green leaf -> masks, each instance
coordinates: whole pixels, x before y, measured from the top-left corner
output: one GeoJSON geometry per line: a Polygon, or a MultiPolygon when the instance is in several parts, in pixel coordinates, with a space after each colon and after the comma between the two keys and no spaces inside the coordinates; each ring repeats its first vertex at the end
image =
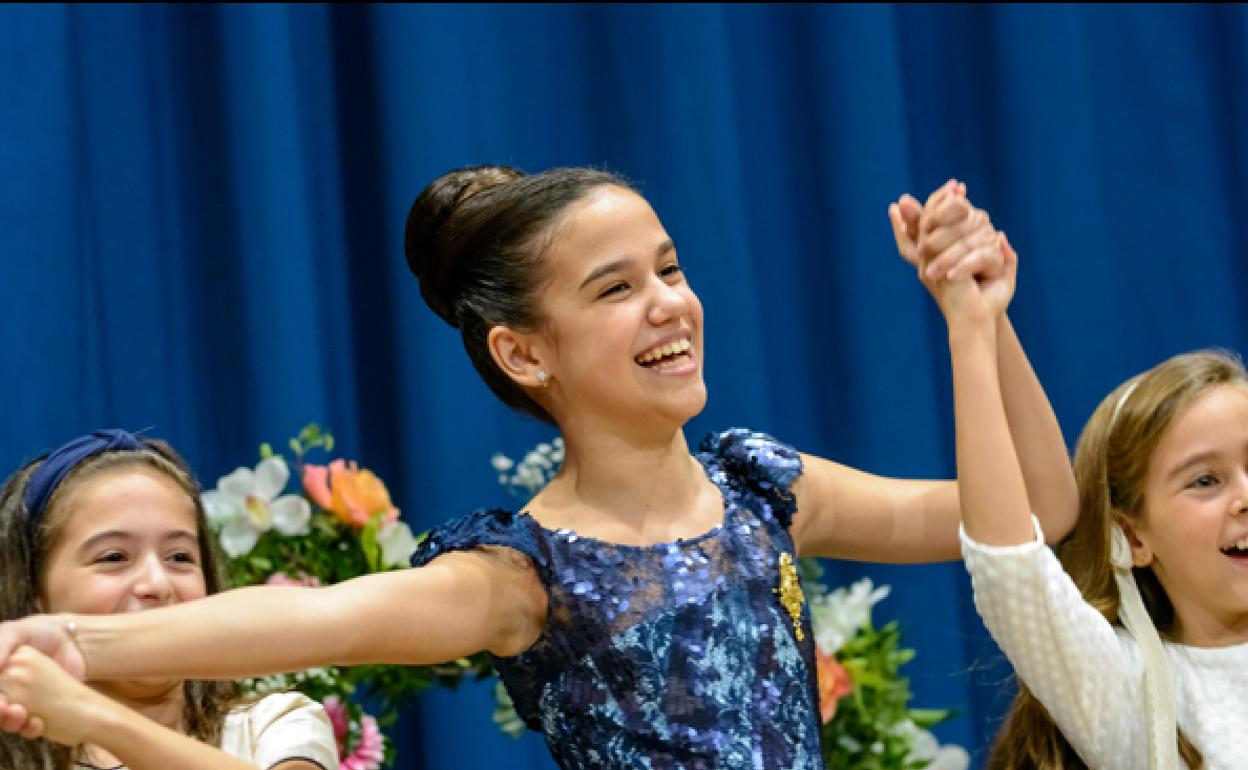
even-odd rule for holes
{"type": "Polygon", "coordinates": [[[270,458],[274,455],[272,448],[267,442],[261,444],[259,449],[260,457],[263,460],[270,458]]]}
{"type": "Polygon", "coordinates": [[[935,725],[945,721],[953,716],[953,711],[949,709],[908,709],[908,716],[920,728],[927,729],[935,725]]]}
{"type": "Polygon", "coordinates": [[[383,519],[383,513],[377,513],[372,516],[367,524],[360,533],[360,545],[363,551],[370,572],[378,572],[382,570],[381,555],[381,548],[377,541],[377,534],[383,519]]]}

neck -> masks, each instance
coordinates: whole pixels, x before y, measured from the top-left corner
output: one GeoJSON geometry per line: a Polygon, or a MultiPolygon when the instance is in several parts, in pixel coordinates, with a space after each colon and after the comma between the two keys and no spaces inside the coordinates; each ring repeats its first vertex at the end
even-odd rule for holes
{"type": "Polygon", "coordinates": [[[1225,618],[1205,617],[1186,621],[1179,619],[1176,623],[1173,637],[1182,644],[1193,647],[1204,648],[1228,647],[1248,643],[1248,614],[1239,614],[1225,618]]]}
{"type": "Polygon", "coordinates": [[[698,462],[690,454],[683,432],[678,428],[662,432],[581,430],[564,432],[565,459],[559,475],[533,502],[532,509],[545,526],[570,528],[581,534],[619,542],[643,543],[658,542],[699,534],[719,521],[717,513],[713,521],[699,512],[720,509],[717,498],[711,507],[707,495],[718,496],[698,462]]]}
{"type": "Polygon", "coordinates": [[[183,681],[157,683],[147,682],[97,682],[91,684],[96,690],[123,705],[170,729],[180,732],[185,732],[183,681]]]}
{"type": "MultiPolygon", "coordinates": [[[[182,681],[164,683],[136,682],[101,682],[91,683],[94,689],[124,706],[168,728],[182,733],[186,732],[183,707],[184,701],[182,681]]],[[[93,767],[109,769],[124,766],[123,762],[105,748],[91,744],[81,744],[77,750],[77,760],[93,767]]]]}

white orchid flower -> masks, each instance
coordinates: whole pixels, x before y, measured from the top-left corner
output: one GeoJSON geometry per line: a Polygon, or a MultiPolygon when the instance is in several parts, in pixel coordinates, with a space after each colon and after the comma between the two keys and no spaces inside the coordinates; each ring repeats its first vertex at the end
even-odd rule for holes
{"type": "Polygon", "coordinates": [[[848,588],[839,588],[826,595],[812,598],[809,605],[817,644],[824,654],[832,655],[861,628],[870,622],[872,607],[888,595],[890,589],[886,586],[875,588],[870,578],[863,578],[848,588]]]}
{"type": "Polygon", "coordinates": [[[290,472],[283,458],[277,454],[261,461],[253,470],[242,466],[219,480],[217,488],[204,493],[203,500],[207,517],[212,527],[220,532],[219,539],[223,549],[232,558],[249,553],[264,532],[274,529],[287,536],[308,535],[311,510],[308,501],[299,494],[279,495],[289,480],[290,472]]]}
{"type": "Polygon", "coordinates": [[[391,521],[382,525],[377,533],[377,542],[381,550],[381,559],[383,568],[399,566],[409,566],[411,557],[417,548],[418,543],[410,529],[406,524],[400,521],[391,521]]]}
{"type": "Polygon", "coordinates": [[[933,734],[917,726],[908,718],[894,725],[891,731],[895,734],[907,737],[911,742],[911,750],[906,760],[917,763],[926,762],[926,770],[966,770],[969,766],[969,753],[960,746],[953,744],[941,745],[933,734]]]}

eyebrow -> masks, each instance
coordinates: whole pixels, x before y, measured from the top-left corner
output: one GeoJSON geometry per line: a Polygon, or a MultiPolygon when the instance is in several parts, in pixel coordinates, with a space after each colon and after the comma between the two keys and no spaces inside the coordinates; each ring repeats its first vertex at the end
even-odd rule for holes
{"type": "MultiPolygon", "coordinates": [[[[582,283],[578,288],[578,290],[583,288],[606,275],[624,269],[630,262],[630,258],[621,258],[595,268],[582,283]]],[[[657,258],[675,250],[675,245],[673,240],[669,238],[658,246],[655,252],[655,257],[657,258]]]]}
{"type": "Polygon", "coordinates": [[[1198,453],[1187,458],[1171,470],[1166,476],[1167,480],[1172,481],[1180,477],[1194,466],[1211,461],[1219,457],[1219,452],[1211,450],[1198,453]]]}
{"type": "MultiPolygon", "coordinates": [[[[78,551],[85,552],[105,541],[116,539],[120,540],[135,539],[133,533],[119,530],[110,530],[98,533],[89,538],[80,545],[78,551]]],[[[199,544],[199,539],[194,533],[183,530],[166,532],[161,538],[162,541],[173,541],[184,540],[195,544],[199,544]]]]}

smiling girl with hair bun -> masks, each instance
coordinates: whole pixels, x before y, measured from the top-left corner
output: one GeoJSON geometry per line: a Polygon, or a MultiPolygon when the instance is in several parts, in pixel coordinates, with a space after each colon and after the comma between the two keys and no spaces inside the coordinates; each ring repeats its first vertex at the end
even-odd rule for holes
{"type": "MultiPolygon", "coordinates": [[[[330,663],[434,663],[488,650],[525,724],[541,733],[562,768],[822,768],[811,620],[796,578],[796,560],[803,555],[905,563],[957,558],[959,496],[954,482],[882,478],[802,453],[762,433],[737,427],[712,435],[691,451],[682,427],[705,406],[703,311],[671,240],[652,207],[622,178],[597,169],[563,168],[530,175],[498,165],[455,169],[427,186],[410,210],[405,239],[407,260],[431,309],[459,332],[474,367],[504,404],[558,426],[566,449],[561,471],[521,510],[482,509],[434,529],[416,554],[414,569],[371,575],[323,589],[246,588],[196,604],[125,618],[75,618],[76,640],[67,636],[64,619],[39,617],[0,627],[0,661],[18,642],[34,643],[101,678],[182,672],[205,676],[252,674],[330,663]],[[328,617],[338,634],[314,633],[328,617]],[[134,654],[120,655],[119,637],[134,654]]],[[[920,205],[908,195],[890,208],[899,249],[914,264],[921,257],[992,287],[1013,283],[1014,259],[986,216],[966,201],[962,186],[952,182],[929,198],[922,253],[916,249],[920,205]]],[[[1027,490],[1049,529],[1059,535],[1073,523],[1074,497],[1066,451],[1055,418],[1005,318],[997,357],[1016,438],[1028,460],[1027,490]]]]}

